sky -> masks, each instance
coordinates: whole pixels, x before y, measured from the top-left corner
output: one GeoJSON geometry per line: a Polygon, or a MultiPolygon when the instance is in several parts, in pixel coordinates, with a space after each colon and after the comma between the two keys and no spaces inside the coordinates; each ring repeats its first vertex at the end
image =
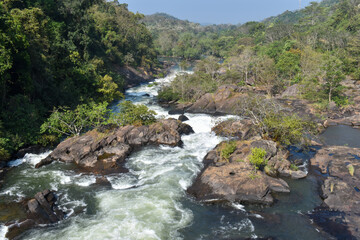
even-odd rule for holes
{"type": "MultiPolygon", "coordinates": [[[[142,13],[146,15],[157,13],[166,13],[183,20],[205,24],[225,24],[229,23],[233,24],[244,23],[250,21],[259,21],[271,16],[277,15],[287,10],[294,10],[299,9],[299,0],[119,0],[120,3],[127,3],[130,11],[142,13]]],[[[307,6],[310,2],[316,0],[301,0],[302,7],[307,6]]]]}

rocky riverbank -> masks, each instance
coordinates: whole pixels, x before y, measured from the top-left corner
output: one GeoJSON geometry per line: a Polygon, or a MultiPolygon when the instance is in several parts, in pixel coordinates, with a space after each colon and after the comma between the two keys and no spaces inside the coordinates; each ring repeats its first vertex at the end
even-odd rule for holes
{"type": "Polygon", "coordinates": [[[333,146],[320,149],[311,161],[311,165],[319,170],[323,179],[321,186],[322,193],[322,197],[324,200],[323,208],[317,209],[311,216],[319,226],[325,228],[332,224],[335,226],[340,224],[346,228],[352,235],[358,239],[360,238],[360,172],[360,149],[343,146],[333,146]],[[333,214],[323,214],[327,211],[333,214]]]}

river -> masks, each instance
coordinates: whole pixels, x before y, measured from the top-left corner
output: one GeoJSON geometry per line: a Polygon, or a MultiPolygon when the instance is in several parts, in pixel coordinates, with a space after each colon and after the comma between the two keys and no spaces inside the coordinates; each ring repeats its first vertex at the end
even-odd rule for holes
{"type": "MultiPolygon", "coordinates": [[[[186,114],[189,119],[186,123],[192,126],[196,133],[182,137],[185,146],[172,148],[167,146],[147,147],[131,155],[126,163],[129,173],[115,174],[107,176],[112,185],[111,189],[93,185],[97,176],[77,172],[75,165],[56,162],[36,170],[33,166],[50,152],[38,155],[28,154],[23,158],[9,163],[13,167],[6,177],[4,186],[0,192],[0,203],[32,197],[38,192],[47,188],[58,191],[60,208],[67,213],[68,218],[57,224],[28,231],[21,239],[157,239],[235,239],[265,237],[274,237],[278,239],[325,239],[314,226],[305,214],[322,203],[317,193],[318,189],[317,180],[311,177],[301,180],[287,180],[292,190],[291,194],[280,194],[275,197],[279,200],[271,207],[245,207],[239,204],[225,205],[205,205],[197,202],[186,194],[186,190],[203,167],[202,158],[224,138],[215,136],[210,130],[217,122],[234,116],[217,117],[201,114],[186,114]]],[[[156,84],[144,85],[130,89],[126,92],[126,98],[136,103],[141,103],[156,111],[159,117],[169,117],[168,111],[157,104],[156,99],[157,92],[162,84],[173,81],[176,71],[163,79],[156,79],[156,84]]],[[[304,158],[306,163],[311,153],[299,153],[293,156],[304,158]]],[[[4,237],[7,227],[0,225],[0,239],[4,237]]],[[[178,114],[170,116],[176,118],[178,114]]],[[[0,216],[5,213],[0,211],[0,216]]]]}

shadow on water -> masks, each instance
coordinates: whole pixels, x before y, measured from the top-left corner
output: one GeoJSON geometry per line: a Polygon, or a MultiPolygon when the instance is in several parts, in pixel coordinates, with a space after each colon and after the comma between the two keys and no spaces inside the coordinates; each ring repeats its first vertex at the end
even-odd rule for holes
{"type": "Polygon", "coordinates": [[[325,144],[331,146],[346,146],[356,148],[360,148],[360,129],[356,129],[350,126],[343,125],[340,125],[336,126],[332,126],[328,128],[325,132],[321,134],[321,138],[324,143],[325,144]]]}

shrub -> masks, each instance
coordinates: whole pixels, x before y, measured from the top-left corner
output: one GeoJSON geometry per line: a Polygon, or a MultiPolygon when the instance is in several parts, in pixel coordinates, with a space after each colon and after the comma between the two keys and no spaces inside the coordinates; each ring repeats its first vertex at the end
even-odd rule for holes
{"type": "Polygon", "coordinates": [[[236,149],[237,144],[236,141],[232,141],[230,142],[226,142],[222,143],[221,147],[220,148],[220,156],[221,160],[224,160],[229,161],[229,159],[231,155],[236,149]]]}
{"type": "Polygon", "coordinates": [[[143,125],[148,125],[155,122],[156,120],[155,116],[156,112],[152,110],[150,110],[144,105],[136,105],[134,104],[130,101],[123,101],[118,105],[120,110],[118,113],[113,113],[109,119],[108,123],[111,123],[119,125],[117,126],[134,125],[138,126],[143,125]]]}
{"type": "Polygon", "coordinates": [[[265,158],[267,153],[265,152],[267,151],[261,148],[252,148],[251,150],[251,154],[249,158],[250,163],[253,164],[256,170],[261,168],[267,164],[267,160],[265,158]]]}
{"type": "Polygon", "coordinates": [[[100,104],[90,103],[89,105],[85,104],[79,105],[73,110],[66,107],[62,107],[55,109],[48,119],[42,124],[41,129],[41,133],[47,132],[51,134],[56,134],[60,137],[64,135],[69,136],[79,135],[84,132],[92,128],[97,127],[101,125],[106,121],[110,111],[107,107],[109,103],[105,102],[100,104]]]}
{"type": "Polygon", "coordinates": [[[173,91],[172,88],[168,87],[166,87],[162,89],[158,92],[158,100],[163,102],[178,101],[180,98],[180,94],[173,91]]]}
{"type": "Polygon", "coordinates": [[[291,164],[290,166],[290,170],[294,171],[298,171],[299,169],[299,167],[294,164],[291,164]]]}
{"type": "Polygon", "coordinates": [[[271,114],[267,116],[263,119],[263,123],[264,127],[267,131],[267,133],[270,137],[276,141],[280,142],[281,144],[290,145],[301,144],[305,139],[303,134],[309,131],[312,132],[316,127],[314,123],[306,121],[297,116],[296,114],[292,115],[285,115],[281,113],[271,114]]]}

